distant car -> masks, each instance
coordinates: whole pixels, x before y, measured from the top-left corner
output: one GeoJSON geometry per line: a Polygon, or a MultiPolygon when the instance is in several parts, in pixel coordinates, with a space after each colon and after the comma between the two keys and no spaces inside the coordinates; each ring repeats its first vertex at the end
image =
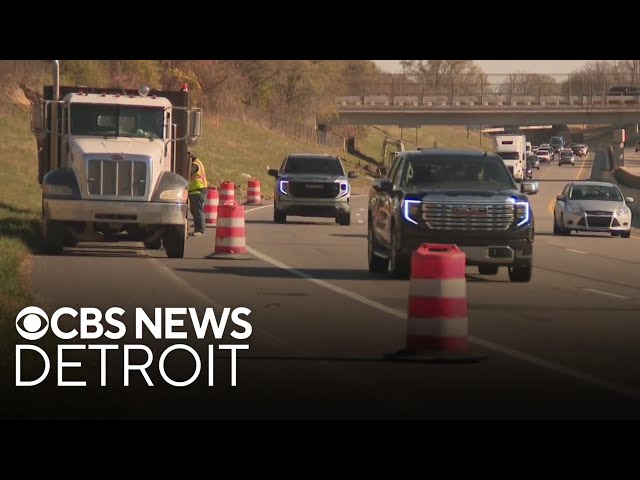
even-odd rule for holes
{"type": "Polygon", "coordinates": [[[526,163],[525,173],[525,177],[529,179],[532,179],[533,177],[533,168],[532,164],[528,159],[526,163]]]}
{"type": "Polygon", "coordinates": [[[537,151],[536,155],[539,160],[544,162],[548,164],[551,162],[551,155],[550,151],[544,148],[539,148],[537,151]]]}
{"type": "Polygon", "coordinates": [[[539,147],[538,145],[534,145],[533,147],[532,145],[532,153],[535,154],[536,154],[537,151],[539,147]]]}
{"type": "Polygon", "coordinates": [[[640,142],[639,140],[636,144],[635,148],[635,152],[639,152],[640,150],[640,142]]]}
{"type": "Polygon", "coordinates": [[[614,86],[609,89],[608,94],[610,96],[635,96],[640,95],[640,86],[614,86]]]}
{"type": "Polygon", "coordinates": [[[532,167],[539,170],[540,168],[540,158],[536,155],[531,155],[527,157],[527,163],[530,163],[532,167]]]}
{"type": "Polygon", "coordinates": [[[573,167],[575,164],[575,156],[571,150],[570,149],[566,149],[561,152],[559,157],[558,164],[560,166],[566,163],[570,163],[573,167]]]}
{"type": "Polygon", "coordinates": [[[557,195],[554,211],[554,221],[553,234],[558,235],[570,235],[572,231],[584,231],[609,232],[613,236],[620,236],[624,238],[629,238],[631,234],[631,224],[632,216],[629,204],[635,201],[632,197],[624,197],[616,185],[606,182],[582,181],[574,181],[565,186],[561,195],[557,195]]]}

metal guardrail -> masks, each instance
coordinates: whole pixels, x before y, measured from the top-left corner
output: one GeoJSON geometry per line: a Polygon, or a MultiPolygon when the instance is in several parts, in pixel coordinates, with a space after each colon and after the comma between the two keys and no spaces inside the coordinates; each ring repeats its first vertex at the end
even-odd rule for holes
{"type": "Polygon", "coordinates": [[[350,106],[403,107],[473,107],[477,106],[492,107],[532,107],[536,106],[555,107],[576,107],[581,108],[603,106],[635,106],[640,105],[640,95],[634,96],[570,96],[544,96],[540,97],[524,96],[514,96],[510,97],[501,95],[465,96],[455,97],[437,96],[411,97],[403,96],[399,97],[377,95],[361,97],[351,96],[334,98],[338,108],[350,106]]]}

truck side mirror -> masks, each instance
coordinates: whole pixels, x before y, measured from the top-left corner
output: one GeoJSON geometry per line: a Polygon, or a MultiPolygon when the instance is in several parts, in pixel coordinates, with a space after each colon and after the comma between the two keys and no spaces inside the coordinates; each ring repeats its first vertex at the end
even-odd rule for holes
{"type": "Polygon", "coordinates": [[[378,171],[379,176],[383,177],[387,175],[388,172],[386,167],[380,167],[378,171]]]}
{"type": "Polygon", "coordinates": [[[279,174],[279,171],[276,169],[268,169],[268,175],[274,177],[274,178],[278,178],[279,174]]]}
{"type": "Polygon", "coordinates": [[[351,172],[348,172],[348,178],[357,178],[357,172],[353,171],[349,171],[351,172]]]}
{"type": "Polygon", "coordinates": [[[535,182],[523,181],[521,184],[521,189],[522,193],[529,194],[534,194],[538,193],[539,187],[539,182],[535,182]]]}
{"type": "Polygon", "coordinates": [[[382,179],[376,180],[374,184],[373,185],[373,189],[376,191],[386,193],[391,193],[393,190],[393,183],[388,179],[384,178],[382,179]]]}
{"type": "Polygon", "coordinates": [[[563,195],[557,195],[556,198],[557,201],[564,201],[564,199],[565,199],[563,195]]]}
{"type": "Polygon", "coordinates": [[[202,112],[200,108],[192,110],[190,113],[191,117],[189,124],[189,137],[198,139],[197,138],[201,136],[202,124],[202,112]]]}

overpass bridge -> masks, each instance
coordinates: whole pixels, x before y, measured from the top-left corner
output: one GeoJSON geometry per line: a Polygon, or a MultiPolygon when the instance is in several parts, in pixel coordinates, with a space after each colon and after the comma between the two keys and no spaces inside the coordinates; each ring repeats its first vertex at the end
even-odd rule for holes
{"type": "Polygon", "coordinates": [[[338,116],[331,123],[410,126],[425,125],[498,125],[513,126],[551,124],[608,124],[620,126],[640,123],[640,83],[615,75],[567,75],[561,76],[520,74],[506,75],[480,75],[473,78],[457,77],[438,84],[432,77],[389,74],[381,74],[347,87],[347,94],[335,98],[338,116]]]}

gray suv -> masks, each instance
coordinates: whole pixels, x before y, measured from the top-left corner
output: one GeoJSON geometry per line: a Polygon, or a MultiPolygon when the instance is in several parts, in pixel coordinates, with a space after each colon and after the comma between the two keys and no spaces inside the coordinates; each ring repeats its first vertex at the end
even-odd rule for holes
{"type": "Polygon", "coordinates": [[[342,162],[338,157],[325,154],[290,154],[284,160],[280,169],[269,169],[268,174],[276,179],[274,197],[274,223],[285,223],[288,215],[311,217],[334,217],[337,223],[341,225],[349,225],[351,220],[350,199],[351,192],[350,179],[357,176],[356,172],[345,172],[342,162]]]}

